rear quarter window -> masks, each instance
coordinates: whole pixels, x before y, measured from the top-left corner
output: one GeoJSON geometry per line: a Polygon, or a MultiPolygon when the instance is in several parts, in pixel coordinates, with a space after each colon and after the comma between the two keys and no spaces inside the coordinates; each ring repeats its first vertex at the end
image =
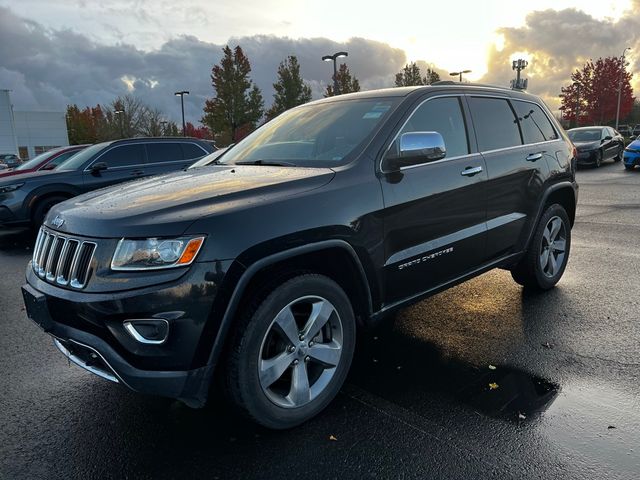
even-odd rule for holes
{"type": "Polygon", "coordinates": [[[181,144],[184,156],[184,159],[190,160],[191,159],[197,159],[202,157],[208,154],[208,152],[205,152],[202,148],[197,145],[193,143],[183,143],[181,144]]]}
{"type": "Polygon", "coordinates": [[[512,102],[515,110],[516,110],[522,131],[523,139],[525,144],[535,143],[558,139],[558,136],[550,121],[542,109],[536,104],[516,100],[512,102]]]}
{"type": "Polygon", "coordinates": [[[146,144],[149,163],[162,163],[176,161],[180,161],[184,159],[183,152],[181,148],[181,144],[177,142],[159,142],[155,143],[150,143],[146,144]]]}

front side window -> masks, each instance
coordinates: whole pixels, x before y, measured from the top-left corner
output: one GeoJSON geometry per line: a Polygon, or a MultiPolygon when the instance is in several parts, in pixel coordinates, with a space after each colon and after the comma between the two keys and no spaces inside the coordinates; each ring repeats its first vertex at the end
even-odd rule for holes
{"type": "Polygon", "coordinates": [[[527,144],[542,142],[557,139],[558,137],[556,132],[548,118],[541,108],[535,104],[516,100],[512,102],[515,109],[521,126],[524,143],[527,144]]]}
{"type": "Polygon", "coordinates": [[[97,159],[97,162],[103,162],[107,164],[108,168],[125,167],[125,166],[140,165],[145,163],[145,148],[143,144],[131,144],[129,145],[116,146],[97,159]]]}
{"type": "Polygon", "coordinates": [[[221,159],[222,164],[262,163],[279,162],[289,165],[312,167],[332,167],[346,163],[360,151],[359,147],[365,144],[376,127],[380,125],[399,101],[397,98],[373,98],[354,100],[340,100],[317,104],[310,104],[295,108],[285,112],[256,130],[227,152],[221,159]]]}
{"type": "Polygon", "coordinates": [[[417,108],[403,127],[398,136],[411,132],[436,132],[441,134],[445,143],[446,153],[446,157],[454,157],[469,154],[469,149],[465,123],[459,97],[443,97],[426,101],[417,108]]]}
{"type": "Polygon", "coordinates": [[[491,98],[483,97],[470,97],[469,102],[480,151],[487,151],[521,145],[522,143],[518,126],[518,122],[511,107],[506,99],[491,98]]]}
{"type": "Polygon", "coordinates": [[[150,143],[146,145],[148,158],[149,163],[162,163],[183,160],[183,155],[180,143],[159,142],[157,143],[150,143]]]}

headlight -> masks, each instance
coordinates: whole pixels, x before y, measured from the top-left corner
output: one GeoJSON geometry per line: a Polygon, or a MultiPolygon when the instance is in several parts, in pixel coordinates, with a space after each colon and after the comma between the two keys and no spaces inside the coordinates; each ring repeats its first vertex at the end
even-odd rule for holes
{"type": "Polygon", "coordinates": [[[0,193],[8,193],[14,191],[18,189],[24,185],[24,181],[23,183],[20,183],[12,184],[4,186],[0,186],[0,193]]]}
{"type": "Polygon", "coordinates": [[[182,237],[170,239],[158,238],[151,238],[143,240],[135,240],[123,239],[119,241],[111,263],[111,269],[123,271],[162,269],[190,265],[195,259],[206,237],[199,237],[182,237]]]}

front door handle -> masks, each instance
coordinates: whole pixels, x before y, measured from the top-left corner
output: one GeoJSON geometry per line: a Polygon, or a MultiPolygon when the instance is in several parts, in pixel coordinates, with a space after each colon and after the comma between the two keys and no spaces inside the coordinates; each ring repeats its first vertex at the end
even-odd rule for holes
{"type": "Polygon", "coordinates": [[[132,176],[140,176],[144,174],[144,170],[133,170],[131,173],[132,176]]]}
{"type": "Polygon", "coordinates": [[[536,153],[529,154],[526,158],[526,160],[529,161],[534,162],[542,158],[542,153],[540,152],[536,153]]]}
{"type": "Polygon", "coordinates": [[[461,171],[461,175],[466,176],[473,176],[483,171],[483,170],[481,166],[476,166],[478,167],[468,167],[461,171]]]}

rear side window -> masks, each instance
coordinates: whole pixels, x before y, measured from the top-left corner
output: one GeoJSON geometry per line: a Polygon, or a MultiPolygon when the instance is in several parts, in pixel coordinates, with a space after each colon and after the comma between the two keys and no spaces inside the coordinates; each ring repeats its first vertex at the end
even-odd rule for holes
{"type": "Polygon", "coordinates": [[[537,105],[532,103],[519,101],[515,100],[513,104],[519,119],[525,144],[535,143],[557,139],[558,137],[556,132],[548,118],[541,108],[537,105]]]}
{"type": "Polygon", "coordinates": [[[184,155],[184,159],[195,159],[200,158],[207,154],[202,148],[193,143],[183,143],[181,144],[184,155]]]}
{"type": "Polygon", "coordinates": [[[109,168],[122,167],[127,166],[145,164],[145,148],[143,144],[132,144],[128,145],[116,146],[97,159],[97,162],[105,162],[109,168]]]}
{"type": "Polygon", "coordinates": [[[162,163],[166,162],[179,161],[184,159],[180,143],[159,142],[157,143],[150,143],[146,145],[149,163],[162,163]]]}
{"type": "Polygon", "coordinates": [[[466,129],[459,98],[457,97],[446,97],[429,100],[425,102],[416,109],[400,132],[400,134],[411,132],[425,132],[432,131],[440,133],[444,139],[446,150],[446,157],[452,157],[464,155],[469,153],[466,129]]]}
{"type": "Polygon", "coordinates": [[[472,116],[477,136],[478,144],[480,151],[486,151],[516,146],[523,144],[522,143],[516,117],[507,100],[503,99],[480,97],[470,97],[469,102],[472,116]]]}

